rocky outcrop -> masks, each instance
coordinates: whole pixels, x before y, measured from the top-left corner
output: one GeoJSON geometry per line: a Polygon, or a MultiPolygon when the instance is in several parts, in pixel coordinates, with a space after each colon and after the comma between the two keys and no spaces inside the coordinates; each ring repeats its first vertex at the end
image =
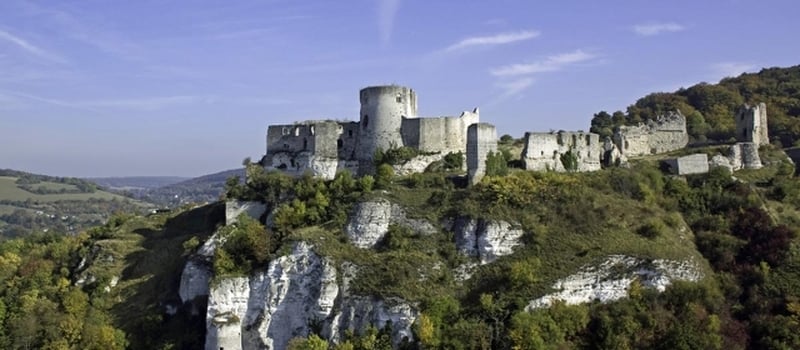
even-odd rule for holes
{"type": "Polygon", "coordinates": [[[193,256],[188,260],[182,272],[179,288],[179,294],[182,303],[186,303],[198,297],[204,296],[208,296],[210,282],[213,275],[212,268],[212,261],[215,249],[223,243],[218,233],[214,233],[204,244],[200,246],[193,256]]]}
{"type": "Polygon", "coordinates": [[[549,306],[554,302],[559,300],[569,304],[587,303],[593,301],[608,302],[627,297],[630,284],[636,279],[645,287],[653,288],[662,292],[675,280],[697,281],[702,277],[702,273],[698,265],[692,261],[647,260],[621,255],[613,255],[606,258],[602,263],[585,266],[576,273],[557,281],[552,287],[556,292],[531,301],[526,309],[530,310],[549,306]]]}
{"type": "Polygon", "coordinates": [[[353,295],[348,291],[349,280],[355,273],[355,267],[343,263],[341,277],[333,262],[314,253],[308,243],[300,242],[295,245],[291,253],[271,261],[266,270],[247,277],[223,278],[216,282],[210,292],[208,305],[206,349],[284,349],[291,338],[298,336],[308,336],[310,324],[320,325],[324,337],[336,341],[341,339],[345,330],[363,331],[369,324],[379,328],[392,321],[393,339],[398,343],[405,337],[411,338],[411,326],[419,314],[415,307],[398,299],[385,300],[366,296],[353,295]]]}
{"type": "Polygon", "coordinates": [[[230,200],[227,201],[225,206],[226,216],[226,225],[230,225],[236,222],[237,218],[243,213],[244,213],[257,220],[265,213],[267,209],[265,204],[260,202],[246,201],[230,200]]]}
{"type": "Polygon", "coordinates": [[[751,142],[741,142],[733,145],[723,154],[713,156],[709,162],[711,167],[723,167],[727,168],[731,171],[737,171],[743,169],[758,169],[763,167],[759,154],[758,145],[751,142]]]}
{"type": "Polygon", "coordinates": [[[415,173],[420,173],[424,172],[427,167],[432,163],[441,160],[444,156],[441,154],[434,154],[432,155],[419,155],[402,164],[393,165],[394,174],[402,176],[409,175],[415,173]]]}
{"type": "Polygon", "coordinates": [[[521,229],[513,228],[511,224],[503,221],[489,221],[481,219],[464,218],[460,218],[454,222],[454,231],[457,249],[463,254],[467,256],[478,258],[481,264],[491,263],[501,256],[509,255],[513,252],[513,248],[521,244],[520,239],[524,233],[521,229]]]}
{"type": "Polygon", "coordinates": [[[431,225],[428,221],[420,219],[414,219],[408,218],[404,210],[398,205],[392,203],[387,200],[380,199],[363,202],[356,205],[345,228],[345,232],[353,245],[362,248],[373,248],[381,241],[387,232],[390,225],[401,225],[409,228],[417,234],[430,234],[436,232],[436,228],[431,225]]]}

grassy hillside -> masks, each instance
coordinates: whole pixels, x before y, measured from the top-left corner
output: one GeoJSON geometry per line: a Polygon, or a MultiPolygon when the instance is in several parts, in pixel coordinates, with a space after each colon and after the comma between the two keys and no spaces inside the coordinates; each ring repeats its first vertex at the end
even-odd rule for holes
{"type": "Polygon", "coordinates": [[[16,237],[38,231],[50,231],[74,234],[86,228],[102,224],[112,213],[122,211],[137,213],[146,211],[152,205],[120,195],[98,189],[95,185],[78,179],[53,177],[8,170],[3,170],[0,176],[0,237],[16,237]]]}
{"type": "Polygon", "coordinates": [[[42,194],[31,192],[23,189],[15,182],[19,179],[18,177],[0,176],[0,200],[20,202],[28,201],[41,202],[72,201],[85,201],[90,199],[105,200],[128,200],[129,198],[116,194],[100,190],[92,192],[75,192],[79,191],[75,185],[43,181],[30,186],[35,190],[41,189],[45,192],[53,192],[55,193],[42,194]],[[62,190],[66,193],[57,193],[62,190]]]}
{"type": "MultiPolygon", "coordinates": [[[[627,169],[608,169],[594,173],[562,174],[513,171],[508,176],[488,177],[472,188],[459,188],[442,173],[355,179],[342,174],[330,182],[308,177],[292,179],[280,174],[255,173],[250,183],[228,187],[229,196],[265,201],[277,208],[273,230],[255,221],[219,230],[228,240],[217,253],[214,267],[219,275],[242,274],[261,269],[299,240],[310,241],[318,253],[338,262],[353,262],[360,270],[350,286],[359,294],[403,298],[418,305],[423,315],[415,329],[425,348],[512,348],[527,344],[550,344],[556,348],[730,348],[778,348],[800,344],[789,330],[797,326],[794,302],[800,299],[800,248],[791,227],[799,226],[800,186],[781,150],[764,148],[765,169],[734,173],[742,182],[719,170],[703,176],[673,177],[660,173],[657,160],[644,159],[627,169]],[[598,262],[610,254],[623,254],[646,259],[693,260],[703,269],[706,278],[698,284],[677,283],[660,295],[633,285],[632,298],[614,303],[564,306],[533,312],[522,311],[529,301],[550,292],[554,281],[574,273],[581,266],[598,262]],[[464,216],[511,222],[525,231],[524,245],[493,263],[478,267],[466,282],[458,282],[455,268],[474,261],[457,253],[452,234],[443,228],[448,221],[464,216]],[[394,225],[376,250],[359,249],[348,243],[342,228],[353,203],[372,198],[383,198],[402,205],[411,217],[428,219],[438,230],[432,235],[419,235],[403,226],[394,225]]],[[[110,326],[125,333],[130,348],[197,348],[203,340],[205,323],[202,302],[180,306],[177,295],[181,269],[191,251],[218,229],[223,220],[223,206],[219,203],[146,216],[121,215],[73,240],[69,247],[55,250],[70,263],[54,261],[54,266],[70,266],[65,272],[95,304],[104,309],[110,326]],[[168,316],[163,311],[175,307],[179,314],[168,316]]],[[[22,302],[15,295],[0,282],[0,295],[8,296],[6,306],[22,302]]],[[[0,244],[0,256],[18,244],[0,244]]],[[[364,344],[367,340],[354,336],[353,344],[364,344]]]]}

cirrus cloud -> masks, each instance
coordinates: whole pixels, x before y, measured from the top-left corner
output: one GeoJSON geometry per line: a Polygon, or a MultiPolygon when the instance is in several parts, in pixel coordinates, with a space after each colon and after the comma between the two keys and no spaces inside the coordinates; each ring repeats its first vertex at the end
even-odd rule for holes
{"type": "Polygon", "coordinates": [[[493,35],[469,37],[447,47],[444,51],[453,51],[471,47],[486,46],[490,46],[506,44],[532,39],[541,35],[540,31],[526,30],[521,31],[501,33],[493,35]]]}
{"type": "Polygon", "coordinates": [[[658,23],[654,22],[650,23],[636,25],[631,28],[637,35],[644,36],[654,36],[659,34],[673,32],[677,32],[685,30],[685,27],[677,23],[671,22],[664,22],[658,23]]]}
{"type": "Polygon", "coordinates": [[[572,52],[559,54],[550,56],[543,60],[526,63],[507,65],[489,70],[492,75],[500,77],[507,76],[515,76],[557,71],[562,69],[566,66],[573,64],[590,60],[598,56],[594,54],[588,53],[581,50],[577,50],[572,52]]]}

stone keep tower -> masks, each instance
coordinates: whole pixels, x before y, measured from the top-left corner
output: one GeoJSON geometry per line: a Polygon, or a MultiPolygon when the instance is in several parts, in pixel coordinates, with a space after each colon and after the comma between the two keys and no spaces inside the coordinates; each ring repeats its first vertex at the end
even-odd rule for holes
{"type": "Polygon", "coordinates": [[[377,86],[364,88],[360,92],[360,116],[359,143],[356,153],[356,157],[362,165],[367,165],[369,169],[375,152],[378,148],[385,150],[403,146],[401,130],[403,117],[410,118],[417,118],[417,100],[415,92],[411,88],[395,85],[377,86]]]}
{"type": "Polygon", "coordinates": [[[735,118],[736,126],[736,139],[743,142],[751,142],[757,145],[769,144],[767,117],[766,106],[763,102],[753,106],[745,105],[738,110],[735,118]]]}
{"type": "Polygon", "coordinates": [[[484,176],[486,172],[486,161],[488,153],[497,151],[497,133],[494,125],[487,123],[477,123],[469,126],[467,133],[467,157],[468,180],[471,185],[479,182],[484,176]]]}

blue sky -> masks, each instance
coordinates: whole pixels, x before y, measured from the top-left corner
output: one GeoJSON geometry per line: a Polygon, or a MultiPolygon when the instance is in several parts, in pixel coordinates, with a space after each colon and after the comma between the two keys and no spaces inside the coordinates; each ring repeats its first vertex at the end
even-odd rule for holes
{"type": "Polygon", "coordinates": [[[265,151],[265,135],[268,124],[327,118],[356,120],[358,116],[358,90],[364,86],[395,83],[412,87],[418,92],[420,116],[457,115],[460,111],[480,107],[482,121],[496,124],[500,133],[521,137],[525,131],[588,130],[593,112],[622,109],[649,92],[667,91],[767,67],[796,65],[800,56],[797,20],[800,4],[797,0],[617,1],[428,1],[424,0],[268,1],[120,1],[30,1],[4,0],[0,2],[0,167],[64,176],[200,175],[239,166],[244,157],[259,159],[265,151]]]}

